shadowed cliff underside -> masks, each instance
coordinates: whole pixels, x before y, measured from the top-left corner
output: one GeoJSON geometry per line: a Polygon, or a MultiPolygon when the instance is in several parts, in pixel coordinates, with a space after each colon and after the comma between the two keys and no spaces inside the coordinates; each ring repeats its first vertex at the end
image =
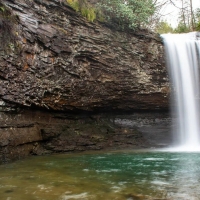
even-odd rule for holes
{"type": "Polygon", "coordinates": [[[170,126],[170,119],[167,113],[145,113],[119,114],[115,113],[111,114],[80,114],[54,113],[41,111],[21,110],[21,113],[1,113],[0,118],[0,163],[3,163],[33,155],[41,155],[46,154],[95,150],[108,150],[131,149],[146,148],[165,147],[171,143],[170,126]]]}

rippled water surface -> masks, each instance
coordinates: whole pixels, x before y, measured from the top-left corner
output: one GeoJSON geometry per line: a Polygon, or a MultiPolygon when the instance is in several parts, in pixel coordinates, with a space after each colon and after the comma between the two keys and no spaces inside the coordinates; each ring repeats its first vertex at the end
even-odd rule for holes
{"type": "Polygon", "coordinates": [[[61,155],[34,157],[24,160],[0,166],[0,200],[66,200],[70,199],[89,200],[148,200],[153,199],[192,200],[196,200],[200,199],[200,153],[145,152],[137,151],[131,152],[98,153],[61,155]]]}

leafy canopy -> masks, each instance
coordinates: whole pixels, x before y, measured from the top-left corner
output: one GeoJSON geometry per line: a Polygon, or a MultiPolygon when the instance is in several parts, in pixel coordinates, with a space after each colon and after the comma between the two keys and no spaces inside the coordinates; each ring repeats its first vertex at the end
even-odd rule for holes
{"type": "Polygon", "coordinates": [[[66,0],[69,5],[75,10],[80,13],[90,21],[94,21],[95,19],[109,23],[115,26],[116,25],[120,28],[122,29],[127,28],[134,29],[143,25],[147,24],[148,22],[149,17],[153,15],[155,11],[155,6],[153,2],[153,0],[99,0],[97,4],[96,5],[98,6],[94,6],[94,3],[90,5],[89,1],[85,0],[66,0]]]}
{"type": "Polygon", "coordinates": [[[133,29],[145,24],[149,22],[148,21],[149,17],[153,15],[155,11],[155,7],[153,1],[154,0],[101,0],[99,4],[99,5],[105,14],[107,20],[112,22],[112,21],[116,22],[122,26],[122,28],[126,28],[127,27],[133,29]]]}
{"type": "Polygon", "coordinates": [[[155,31],[160,34],[167,33],[173,33],[174,31],[174,30],[170,24],[169,25],[166,21],[163,21],[159,22],[157,26],[155,31]]]}

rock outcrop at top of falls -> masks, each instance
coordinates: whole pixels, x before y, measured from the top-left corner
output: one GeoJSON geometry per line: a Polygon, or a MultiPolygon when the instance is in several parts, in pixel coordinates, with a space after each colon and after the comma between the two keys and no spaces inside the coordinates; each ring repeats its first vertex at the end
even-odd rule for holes
{"type": "MultiPolygon", "coordinates": [[[[61,111],[70,110],[84,110],[89,111],[104,110],[159,109],[168,109],[168,102],[169,86],[166,69],[164,61],[162,40],[157,35],[143,30],[139,30],[131,33],[122,32],[110,29],[99,22],[93,23],[89,22],[67,5],[58,0],[34,0],[30,1],[26,0],[6,0],[2,2],[10,9],[12,14],[17,16],[17,21],[13,23],[13,30],[16,37],[16,44],[11,43],[7,44],[8,50],[5,50],[5,46],[0,45],[0,84],[1,106],[7,103],[11,103],[23,106],[35,106],[39,108],[44,108],[61,111]]],[[[0,39],[2,40],[4,29],[0,25],[0,39]]]]}

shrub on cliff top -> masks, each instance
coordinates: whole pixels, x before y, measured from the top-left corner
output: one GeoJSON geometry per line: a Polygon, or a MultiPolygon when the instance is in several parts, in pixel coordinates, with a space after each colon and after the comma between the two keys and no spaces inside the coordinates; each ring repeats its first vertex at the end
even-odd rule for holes
{"type": "Polygon", "coordinates": [[[95,7],[94,7],[85,0],[67,0],[67,2],[76,12],[80,12],[82,16],[88,19],[88,21],[89,21],[93,22],[96,18],[96,11],[95,7]]]}
{"type": "Polygon", "coordinates": [[[134,29],[142,26],[143,25],[148,24],[148,21],[149,17],[153,15],[155,11],[155,5],[152,0],[98,0],[100,1],[95,0],[96,4],[95,6],[90,4],[87,0],[66,0],[69,5],[75,10],[80,13],[90,21],[94,21],[96,18],[101,21],[104,21],[110,24],[110,25],[117,26],[121,29],[129,28],[130,29],[134,29]]]}
{"type": "Polygon", "coordinates": [[[118,23],[121,28],[127,28],[134,29],[148,23],[148,20],[150,16],[152,16],[155,11],[155,6],[153,2],[153,0],[100,0],[99,5],[103,11],[108,21],[118,23]]]}

